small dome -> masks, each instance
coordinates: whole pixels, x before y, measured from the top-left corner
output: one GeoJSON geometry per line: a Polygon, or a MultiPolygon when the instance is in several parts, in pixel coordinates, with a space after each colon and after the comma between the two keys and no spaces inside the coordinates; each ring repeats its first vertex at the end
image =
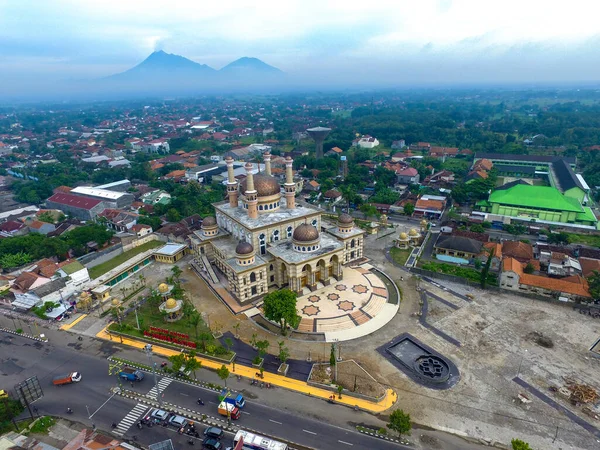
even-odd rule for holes
{"type": "Polygon", "coordinates": [[[213,216],[208,216],[203,219],[202,226],[204,228],[213,227],[217,225],[216,220],[213,216]]]}
{"type": "Polygon", "coordinates": [[[423,226],[427,225],[427,221],[424,219],[420,221],[420,225],[423,226]]]}
{"type": "Polygon", "coordinates": [[[342,213],[338,218],[338,222],[341,224],[352,224],[354,221],[353,217],[348,214],[344,213],[342,213]]]}
{"type": "Polygon", "coordinates": [[[235,252],[236,250],[236,254],[241,255],[247,255],[251,254],[254,250],[253,246],[249,243],[244,241],[240,241],[236,247],[235,252]]]}
{"type": "MultiPolygon", "coordinates": [[[[273,177],[268,175],[262,174],[257,174],[253,176],[254,186],[258,197],[264,197],[274,195],[280,193],[281,187],[278,181],[273,177]]],[[[240,184],[241,193],[245,195],[247,187],[247,177],[240,184]]]]}
{"type": "Polygon", "coordinates": [[[168,285],[165,283],[161,283],[158,287],[158,289],[159,293],[163,294],[167,292],[169,289],[168,285]]]}
{"type": "Polygon", "coordinates": [[[116,307],[120,305],[120,301],[116,298],[114,299],[113,299],[111,303],[112,303],[112,305],[116,307]]]}
{"type": "Polygon", "coordinates": [[[317,240],[319,237],[319,233],[316,227],[312,225],[304,223],[300,225],[294,230],[293,235],[293,240],[301,242],[308,242],[317,240]]]}
{"type": "Polygon", "coordinates": [[[401,240],[405,240],[409,238],[408,237],[407,233],[403,232],[401,232],[399,236],[399,237],[401,240]]]}
{"type": "Polygon", "coordinates": [[[166,301],[165,308],[168,309],[172,309],[176,307],[177,306],[177,302],[174,298],[170,298],[166,301]]]}
{"type": "Polygon", "coordinates": [[[409,236],[413,237],[418,236],[419,236],[419,232],[414,228],[412,228],[409,232],[409,236]]]}

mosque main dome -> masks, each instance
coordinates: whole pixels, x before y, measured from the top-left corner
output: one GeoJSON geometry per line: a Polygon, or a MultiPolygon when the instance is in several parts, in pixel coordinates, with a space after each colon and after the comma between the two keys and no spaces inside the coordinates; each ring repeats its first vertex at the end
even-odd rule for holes
{"type": "MultiPolygon", "coordinates": [[[[263,174],[254,174],[253,177],[254,186],[257,192],[257,197],[265,197],[274,195],[280,193],[281,187],[277,179],[271,176],[263,174]]],[[[247,178],[240,183],[240,190],[243,195],[245,195],[247,187],[247,178]]]]}
{"type": "Polygon", "coordinates": [[[294,231],[292,237],[294,241],[301,242],[310,242],[319,239],[319,233],[316,227],[312,225],[304,223],[298,226],[294,231]]]}

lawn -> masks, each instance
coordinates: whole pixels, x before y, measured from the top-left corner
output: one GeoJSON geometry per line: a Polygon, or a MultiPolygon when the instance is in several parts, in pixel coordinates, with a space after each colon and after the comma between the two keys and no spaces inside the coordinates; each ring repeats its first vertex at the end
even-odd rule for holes
{"type": "Polygon", "coordinates": [[[568,233],[569,237],[569,243],[575,243],[587,245],[596,247],[600,247],[600,234],[584,234],[568,233]]]}
{"type": "MultiPolygon", "coordinates": [[[[477,283],[481,282],[481,272],[475,269],[447,263],[429,262],[424,262],[421,266],[421,268],[429,271],[447,274],[457,276],[468,280],[477,283]]],[[[487,279],[487,283],[491,285],[497,285],[497,278],[493,273],[488,273],[487,279]]]]}
{"type": "Polygon", "coordinates": [[[127,251],[107,261],[89,269],[88,270],[91,278],[95,279],[111,270],[135,256],[148,250],[164,245],[164,243],[158,240],[154,240],[143,244],[133,249],[127,251]]]}
{"type": "Polygon", "coordinates": [[[390,255],[395,263],[403,266],[410,255],[412,251],[412,249],[406,249],[406,250],[395,247],[393,247],[390,251],[390,255]]]}

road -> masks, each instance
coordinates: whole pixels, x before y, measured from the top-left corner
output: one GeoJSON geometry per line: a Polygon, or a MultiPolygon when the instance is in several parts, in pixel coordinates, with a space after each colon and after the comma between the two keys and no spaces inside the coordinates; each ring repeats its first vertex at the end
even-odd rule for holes
{"type": "MultiPolygon", "coordinates": [[[[113,343],[69,343],[66,347],[40,343],[22,337],[0,332],[0,370],[3,375],[4,386],[8,388],[30,376],[37,375],[45,396],[34,403],[40,413],[61,416],[108,431],[114,421],[127,439],[132,439],[135,435],[140,443],[146,445],[169,438],[186,446],[186,438],[177,434],[174,429],[155,427],[139,430],[134,424],[148,409],[133,401],[112,395],[111,390],[117,383],[116,377],[109,377],[106,357],[116,352],[113,343]],[[72,371],[82,372],[82,382],[58,387],[52,384],[52,377],[72,371]],[[65,414],[68,406],[74,411],[72,415],[65,414]]],[[[409,448],[378,439],[307,417],[280,410],[249,400],[242,417],[236,425],[249,427],[273,436],[278,436],[305,446],[326,450],[350,447],[365,449],[388,449],[409,448]]],[[[183,383],[166,379],[158,382],[165,386],[163,400],[204,413],[216,415],[216,393],[183,383]],[[203,408],[196,404],[197,397],[202,397],[205,402],[203,408]]],[[[146,393],[153,387],[153,376],[147,376],[142,382],[135,384],[134,390],[146,393]]],[[[334,415],[341,406],[331,405],[315,399],[315,407],[334,415]]],[[[224,439],[225,445],[231,440],[230,436],[224,439]]],[[[272,389],[272,395],[277,395],[278,389],[272,389]]]]}

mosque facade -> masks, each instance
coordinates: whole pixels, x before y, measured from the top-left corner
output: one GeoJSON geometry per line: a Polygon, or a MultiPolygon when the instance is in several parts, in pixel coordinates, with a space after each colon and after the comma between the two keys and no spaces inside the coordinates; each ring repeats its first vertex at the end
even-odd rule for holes
{"type": "Polygon", "coordinates": [[[211,264],[227,281],[229,291],[241,302],[251,301],[266,294],[270,290],[286,287],[302,295],[344,278],[344,266],[363,257],[364,231],[355,226],[353,218],[345,213],[340,215],[335,226],[325,228],[322,223],[320,210],[308,204],[296,201],[296,184],[293,179],[292,158],[286,158],[286,179],[282,190],[279,181],[271,175],[271,155],[267,153],[264,157],[265,173],[252,174],[252,164],[246,163],[246,178],[240,183],[234,178],[233,159],[226,158],[228,175],[227,188],[228,201],[214,203],[215,215],[204,219],[201,229],[191,236],[192,246],[196,255],[211,264]]]}

